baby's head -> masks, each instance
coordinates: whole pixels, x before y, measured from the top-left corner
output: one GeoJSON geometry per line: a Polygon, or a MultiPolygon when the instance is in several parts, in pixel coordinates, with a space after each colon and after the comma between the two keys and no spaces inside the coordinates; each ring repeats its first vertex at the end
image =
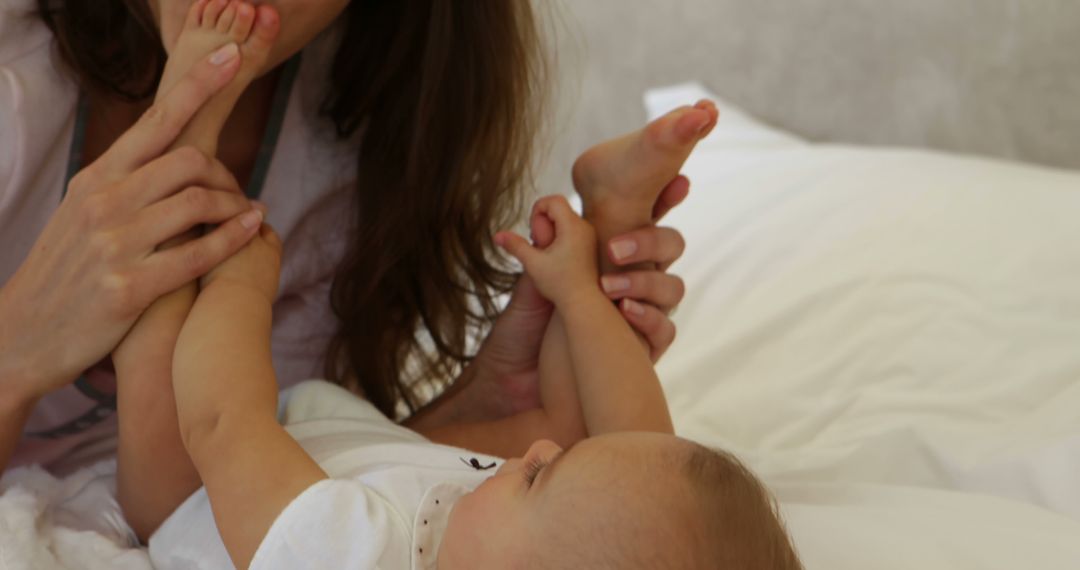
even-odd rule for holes
{"type": "Polygon", "coordinates": [[[547,569],[576,568],[604,569],[727,568],[796,569],[801,567],[770,496],[758,480],[734,458],[673,436],[643,433],[620,433],[585,439],[564,452],[556,444],[542,440],[533,445],[524,458],[508,460],[497,473],[455,505],[437,558],[440,570],[467,568],[547,569]]]}

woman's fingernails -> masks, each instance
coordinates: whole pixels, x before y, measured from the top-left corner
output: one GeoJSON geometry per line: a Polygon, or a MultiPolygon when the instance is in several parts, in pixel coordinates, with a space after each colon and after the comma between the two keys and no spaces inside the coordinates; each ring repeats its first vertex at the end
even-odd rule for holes
{"type": "Polygon", "coordinates": [[[631,239],[625,239],[612,242],[610,247],[613,256],[616,261],[621,261],[626,259],[635,254],[638,250],[638,246],[637,242],[631,239]]]}
{"type": "Polygon", "coordinates": [[[629,299],[623,299],[623,309],[626,311],[635,315],[642,316],[645,314],[645,308],[641,304],[629,299]]]}
{"type": "Polygon", "coordinates": [[[630,279],[626,277],[605,277],[607,276],[601,278],[601,283],[605,292],[610,293],[614,293],[630,289],[631,285],[630,279]]]}
{"type": "Polygon", "coordinates": [[[253,210],[240,217],[239,221],[243,228],[250,230],[261,225],[263,218],[263,213],[258,210],[253,210]]]}
{"type": "Polygon", "coordinates": [[[211,55],[209,60],[212,65],[220,66],[233,60],[239,56],[239,46],[235,43],[230,43],[220,48],[211,55]]]}

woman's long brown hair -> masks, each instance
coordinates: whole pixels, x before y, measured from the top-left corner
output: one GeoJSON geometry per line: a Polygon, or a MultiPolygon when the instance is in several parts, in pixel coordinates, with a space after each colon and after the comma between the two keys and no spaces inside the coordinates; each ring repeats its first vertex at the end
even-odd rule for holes
{"type": "MultiPolygon", "coordinates": [[[[510,288],[515,278],[503,268],[491,239],[494,231],[516,222],[531,173],[546,91],[544,58],[536,19],[530,0],[353,0],[342,16],[344,29],[322,110],[333,121],[342,139],[362,130],[351,246],[338,267],[329,301],[340,325],[327,351],[327,376],[362,395],[393,419],[402,404],[414,412],[426,397],[443,386],[471,359],[472,338],[487,328],[497,313],[496,297],[510,288]]],[[[37,0],[42,17],[56,34],[60,54],[85,83],[130,100],[152,95],[165,57],[144,0],[37,0]]]]}

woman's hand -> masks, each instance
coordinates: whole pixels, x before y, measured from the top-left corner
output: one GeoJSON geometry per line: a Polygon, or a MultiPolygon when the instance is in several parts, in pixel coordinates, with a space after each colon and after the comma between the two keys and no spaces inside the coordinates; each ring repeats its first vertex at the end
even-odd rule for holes
{"type": "Polygon", "coordinates": [[[259,231],[259,217],[250,202],[240,193],[235,179],[222,165],[192,149],[180,149],[163,155],[201,106],[234,77],[239,65],[239,56],[215,65],[205,59],[149,110],[102,157],[73,178],[67,194],[16,274],[0,290],[0,389],[14,391],[31,401],[74,380],[82,371],[108,354],[120,341],[138,317],[157,298],[199,277],[241,248],[259,231]],[[157,245],[200,224],[222,224],[212,232],[182,246],[158,252],[157,245]]]}
{"type": "MultiPolygon", "coordinates": [[[[541,342],[553,312],[553,305],[541,295],[533,280],[525,275],[519,280],[509,304],[497,321],[471,364],[443,396],[408,421],[406,425],[421,432],[452,422],[491,421],[540,406],[538,365],[541,342]]],[[[675,340],[675,326],[667,314],[682,300],[684,289],[681,279],[663,272],[683,254],[685,243],[680,233],[670,228],[649,227],[614,238],[606,249],[615,250],[612,245],[632,239],[637,248],[633,254],[615,260],[618,265],[646,262],[655,263],[662,270],[631,274],[631,287],[621,292],[609,293],[609,297],[634,299],[633,303],[623,303],[623,313],[630,325],[647,339],[653,360],[657,361],[675,340]],[[635,305],[643,310],[640,314],[633,309],[635,305]]],[[[681,175],[663,190],[654,209],[654,220],[658,221],[687,197],[690,182],[681,175]]]]}
{"type": "Polygon", "coordinates": [[[676,328],[669,316],[685,296],[685,284],[681,278],[666,272],[685,252],[685,241],[680,232],[672,228],[654,226],[670,211],[683,202],[689,194],[690,182],[683,176],[679,176],[664,189],[653,209],[653,225],[611,239],[605,247],[608,258],[619,267],[643,264],[647,266],[656,266],[657,270],[640,270],[601,276],[601,284],[610,300],[624,300],[620,305],[622,313],[631,326],[647,340],[653,362],[657,362],[675,341],[676,328]]]}

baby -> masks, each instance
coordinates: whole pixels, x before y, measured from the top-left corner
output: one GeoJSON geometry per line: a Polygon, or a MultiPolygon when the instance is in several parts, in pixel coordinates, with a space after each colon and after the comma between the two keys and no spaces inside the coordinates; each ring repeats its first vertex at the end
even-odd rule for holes
{"type": "MultiPolygon", "coordinates": [[[[542,346],[540,369],[541,408],[492,423],[450,426],[426,438],[385,419],[372,405],[324,381],[305,383],[288,392],[280,409],[270,350],[271,308],[277,289],[281,243],[267,225],[246,248],[205,276],[191,310],[164,312],[139,324],[146,359],[117,359],[120,390],[149,391],[135,374],[142,369],[157,375],[170,362],[176,416],[120,413],[122,433],[160,432],[176,421],[180,441],[120,454],[120,473],[138,474],[190,460],[203,486],[160,525],[150,542],[151,557],[158,568],[443,568],[800,568],[797,558],[765,488],[736,459],[674,436],[664,396],[648,355],[598,283],[596,234],[610,235],[648,223],[659,192],[715,121],[715,107],[706,103],[672,112],[638,133],[593,148],[575,168],[575,183],[597,228],[581,219],[560,196],[540,200],[531,215],[534,244],[512,233],[498,233],[495,242],[516,258],[556,311],[542,346]],[[466,450],[504,450],[522,457],[506,460],[466,450]]],[[[190,485],[171,478],[119,477],[119,495],[127,516],[152,531],[190,485]]],[[[208,14],[212,0],[197,2],[187,32],[220,33],[219,44],[248,41],[216,25],[215,18],[240,4],[208,14]]]]}

